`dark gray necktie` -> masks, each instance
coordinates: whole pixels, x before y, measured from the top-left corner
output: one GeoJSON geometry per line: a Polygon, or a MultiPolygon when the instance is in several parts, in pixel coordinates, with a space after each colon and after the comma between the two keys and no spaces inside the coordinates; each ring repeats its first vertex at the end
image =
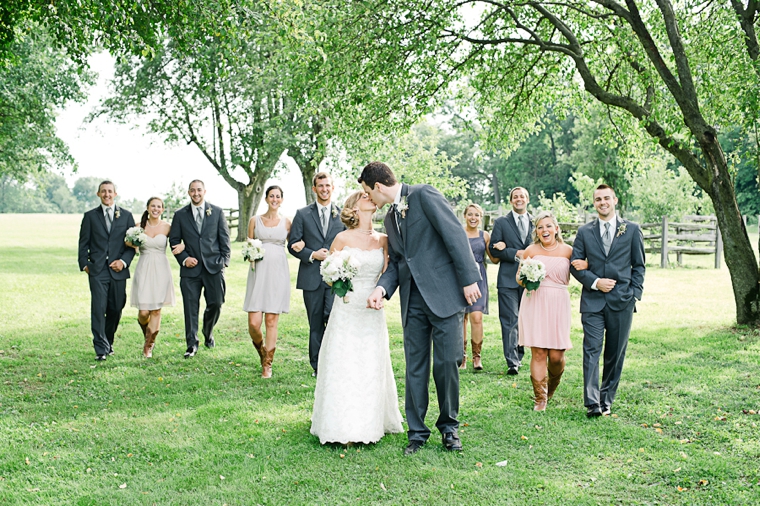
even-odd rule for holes
{"type": "Polygon", "coordinates": [[[323,236],[327,237],[328,225],[327,208],[322,206],[321,211],[321,217],[323,236]]]}
{"type": "Polygon", "coordinates": [[[196,221],[197,228],[199,233],[201,233],[203,220],[202,215],[202,208],[198,207],[200,208],[197,208],[196,221]]]}
{"type": "Polygon", "coordinates": [[[106,224],[108,233],[110,234],[112,226],[112,210],[109,206],[107,209],[106,207],[106,224]]]}
{"type": "Polygon", "coordinates": [[[609,252],[612,240],[610,230],[610,223],[605,221],[604,226],[605,230],[602,239],[603,244],[606,256],[609,252]]]}

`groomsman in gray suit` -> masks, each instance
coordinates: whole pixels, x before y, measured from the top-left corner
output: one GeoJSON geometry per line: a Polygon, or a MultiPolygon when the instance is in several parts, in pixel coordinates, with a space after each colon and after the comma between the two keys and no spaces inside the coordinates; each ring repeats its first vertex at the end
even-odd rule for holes
{"type": "Polygon", "coordinates": [[[115,335],[126,300],[126,280],[130,277],[129,266],[135,254],[135,249],[126,246],[124,241],[127,229],[135,225],[133,217],[129,211],[114,204],[114,199],[117,195],[114,183],[110,181],[102,181],[99,186],[97,193],[101,201],[101,205],[85,213],[81,225],[79,238],[78,259],[80,270],[88,274],[91,297],[91,327],[96,360],[105,361],[108,355],[112,355],[115,335]]]}
{"type": "Polygon", "coordinates": [[[213,329],[219,318],[226,291],[224,268],[229,265],[231,249],[229,231],[226,218],[222,209],[205,201],[205,184],[199,180],[195,180],[190,183],[188,193],[192,202],[177,211],[173,216],[169,241],[176,259],[180,265],[180,286],[183,299],[184,319],[187,349],[184,358],[194,357],[198,350],[198,324],[201,292],[203,289],[206,305],[204,312],[202,330],[207,348],[214,348],[213,329]],[[177,246],[184,242],[184,250],[177,252],[177,246]]]}
{"type": "Polygon", "coordinates": [[[399,184],[389,166],[374,161],[364,168],[358,180],[377,207],[392,204],[385,218],[389,249],[389,262],[367,302],[368,308],[379,309],[383,307],[383,298],[389,299],[399,288],[406,364],[405,409],[408,426],[408,445],[404,451],[405,456],[414,454],[424,445],[432,431],[424,424],[429,400],[429,383],[432,345],[433,373],[440,411],[436,426],[442,435],[443,449],[450,451],[462,451],[462,445],[458,435],[459,385],[459,367],[463,359],[462,341],[464,308],[482,296],[477,284],[481,277],[464,230],[445,198],[432,186],[399,184]]]}
{"type": "Polygon", "coordinates": [[[511,189],[509,199],[513,210],[495,220],[490,243],[491,256],[500,259],[497,286],[499,305],[499,316],[502,334],[503,352],[508,367],[507,374],[517,375],[524,353],[523,347],[518,345],[518,313],[524,288],[517,284],[516,275],[520,260],[524,251],[532,242],[532,233],[533,229],[532,218],[527,211],[530,196],[525,188],[518,187],[511,189]]]}
{"type": "Polygon", "coordinates": [[[580,227],[573,246],[571,261],[586,259],[588,263],[588,269],[579,271],[572,267],[570,272],[583,285],[580,308],[584,333],[583,351],[584,401],[589,418],[610,414],[622,371],[636,301],[641,300],[645,273],[645,254],[642,231],[636,223],[617,218],[615,210],[618,200],[613,189],[604,184],[597,187],[594,193],[594,206],[598,214],[598,219],[580,227]],[[599,361],[604,344],[604,367],[600,391],[599,382],[599,361]]]}
{"type": "Polygon", "coordinates": [[[313,377],[317,375],[319,353],[324,333],[332,307],[334,297],[329,286],[323,281],[320,272],[321,262],[326,259],[335,236],[346,228],[340,220],[340,208],[331,202],[333,183],[331,176],[325,172],[318,172],[313,178],[312,189],[316,195],[316,202],[298,210],[292,222],[289,238],[288,249],[300,262],[296,288],[302,290],[310,328],[309,339],[309,356],[313,377]],[[306,245],[302,247],[293,246],[301,241],[306,245]]]}

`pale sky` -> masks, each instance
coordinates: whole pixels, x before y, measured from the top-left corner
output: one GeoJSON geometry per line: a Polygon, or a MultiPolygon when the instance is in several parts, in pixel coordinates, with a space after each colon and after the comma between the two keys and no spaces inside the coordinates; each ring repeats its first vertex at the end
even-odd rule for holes
{"type": "MultiPolygon", "coordinates": [[[[129,126],[106,122],[102,118],[93,123],[85,123],[84,119],[108,93],[107,81],[112,77],[114,69],[114,59],[105,52],[94,56],[90,59],[91,69],[99,74],[98,82],[90,91],[89,100],[84,104],[71,103],[59,116],[56,123],[59,137],[67,143],[72,154],[79,164],[78,172],[65,175],[70,187],[78,177],[91,176],[111,179],[116,183],[118,195],[124,199],[136,198],[147,201],[151,196],[162,195],[169,191],[174,181],[185,186],[193,179],[203,179],[207,189],[206,199],[210,202],[225,208],[238,208],[237,194],[210,165],[195,146],[189,145],[166,146],[158,136],[151,136],[143,129],[133,129],[129,126]]],[[[297,209],[305,205],[305,198],[300,173],[292,160],[286,157],[289,168],[266,183],[280,185],[285,193],[281,211],[287,216],[293,216],[297,209]]],[[[266,211],[266,205],[263,200],[258,213],[266,211]]]]}

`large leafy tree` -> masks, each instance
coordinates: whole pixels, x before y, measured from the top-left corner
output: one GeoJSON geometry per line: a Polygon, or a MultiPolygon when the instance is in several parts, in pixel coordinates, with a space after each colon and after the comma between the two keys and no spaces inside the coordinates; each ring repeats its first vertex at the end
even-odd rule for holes
{"type": "Polygon", "coordinates": [[[36,25],[28,25],[23,29],[19,29],[10,47],[17,63],[0,62],[0,176],[8,176],[22,182],[33,173],[43,171],[53,167],[61,168],[73,166],[74,162],[64,142],[56,136],[55,122],[56,114],[67,102],[83,100],[86,87],[92,83],[93,76],[80,66],[68,60],[62,52],[52,47],[50,38],[43,28],[36,25]]]}
{"type": "Polygon", "coordinates": [[[465,80],[476,91],[471,104],[478,109],[485,127],[496,138],[513,140],[529,132],[548,104],[564,103],[567,108],[592,100],[603,105],[616,128],[626,135],[643,132],[681,162],[691,177],[712,199],[723,236],[726,262],[731,276],[739,324],[760,322],[760,272],[738,208],[727,160],[718,138],[718,129],[727,125],[751,123],[757,119],[758,59],[756,30],[758,22],[757,1],[724,3],[683,0],[675,7],[670,0],[513,1],[509,0],[389,0],[360,2],[335,1],[313,3],[314,14],[328,21],[321,27],[339,26],[341,37],[327,37],[323,47],[329,61],[324,67],[336,88],[349,90],[356,104],[376,115],[413,116],[427,111],[452,83],[465,80]]]}

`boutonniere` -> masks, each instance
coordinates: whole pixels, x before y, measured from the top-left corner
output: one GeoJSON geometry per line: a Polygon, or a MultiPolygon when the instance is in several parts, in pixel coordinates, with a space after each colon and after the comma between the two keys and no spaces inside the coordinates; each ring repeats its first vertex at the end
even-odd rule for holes
{"type": "Polygon", "coordinates": [[[331,209],[331,214],[333,218],[336,218],[338,215],[338,211],[336,206],[332,204],[331,209]]]}
{"type": "Polygon", "coordinates": [[[119,208],[116,208],[115,212],[114,213],[115,219],[119,219],[121,213],[119,208]]]}
{"type": "Polygon", "coordinates": [[[620,237],[622,235],[626,232],[626,223],[621,223],[618,227],[616,237],[620,237]]]}
{"type": "Polygon", "coordinates": [[[212,209],[209,207],[210,208],[206,209],[206,214],[207,216],[211,216],[212,212],[212,209]]]}
{"type": "Polygon", "coordinates": [[[400,202],[397,207],[398,210],[401,215],[402,219],[406,218],[405,217],[406,212],[408,209],[408,204],[406,201],[406,196],[403,196],[400,202]]]}

